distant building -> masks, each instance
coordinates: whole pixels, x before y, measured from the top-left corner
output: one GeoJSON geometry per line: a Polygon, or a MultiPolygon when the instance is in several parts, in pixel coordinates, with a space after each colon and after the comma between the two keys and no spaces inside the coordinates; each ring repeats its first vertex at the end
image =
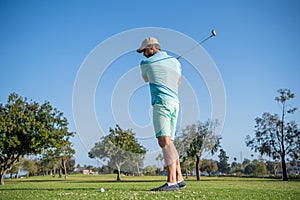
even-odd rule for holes
{"type": "Polygon", "coordinates": [[[96,175],[98,174],[98,172],[94,172],[91,170],[82,170],[81,173],[84,174],[91,175],[89,174],[96,175]]]}

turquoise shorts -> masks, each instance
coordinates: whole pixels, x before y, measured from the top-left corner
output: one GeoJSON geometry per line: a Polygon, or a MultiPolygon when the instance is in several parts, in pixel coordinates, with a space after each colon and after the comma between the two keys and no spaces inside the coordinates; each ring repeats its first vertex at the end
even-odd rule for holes
{"type": "Polygon", "coordinates": [[[175,137],[175,135],[177,122],[179,110],[179,103],[172,101],[166,101],[162,103],[157,103],[153,105],[153,122],[154,128],[156,135],[156,137],[165,136],[170,136],[173,141],[175,137]]]}

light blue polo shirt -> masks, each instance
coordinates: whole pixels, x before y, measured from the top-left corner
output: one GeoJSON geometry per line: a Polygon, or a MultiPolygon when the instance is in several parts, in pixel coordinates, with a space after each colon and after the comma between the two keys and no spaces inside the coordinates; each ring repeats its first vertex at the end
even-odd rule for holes
{"type": "Polygon", "coordinates": [[[149,81],[151,96],[151,101],[152,105],[166,101],[170,100],[174,101],[179,102],[178,97],[178,81],[181,75],[181,66],[178,60],[174,57],[170,56],[164,51],[159,51],[152,56],[141,61],[140,65],[141,67],[142,75],[147,77],[149,81]]]}

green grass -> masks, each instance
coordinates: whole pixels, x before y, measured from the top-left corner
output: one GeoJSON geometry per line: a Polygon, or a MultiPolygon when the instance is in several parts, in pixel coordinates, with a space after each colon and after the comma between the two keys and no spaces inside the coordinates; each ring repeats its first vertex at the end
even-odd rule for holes
{"type": "Polygon", "coordinates": [[[116,175],[71,175],[66,182],[62,178],[44,177],[32,177],[28,179],[9,180],[5,180],[5,185],[0,186],[0,199],[28,199],[32,200],[69,199],[73,200],[82,199],[155,199],[161,200],[166,199],[252,199],[300,199],[300,181],[292,181],[284,182],[280,180],[269,179],[247,178],[213,177],[203,177],[201,181],[197,181],[193,178],[186,179],[187,187],[175,192],[151,192],[150,189],[159,186],[165,182],[165,177],[160,176],[150,177],[146,176],[140,177],[122,177],[122,182],[115,182],[116,175]],[[98,192],[101,187],[105,189],[104,193],[98,192]]]}

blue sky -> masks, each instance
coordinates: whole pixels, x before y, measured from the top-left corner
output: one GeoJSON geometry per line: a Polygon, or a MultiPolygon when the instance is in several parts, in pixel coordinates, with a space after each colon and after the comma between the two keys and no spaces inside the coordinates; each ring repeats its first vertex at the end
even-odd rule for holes
{"type": "MultiPolygon", "coordinates": [[[[73,118],[72,101],[73,89],[79,71],[85,60],[95,48],[115,35],[132,29],[148,27],[157,27],[170,29],[182,33],[195,40],[199,41],[208,36],[213,28],[217,30],[217,36],[203,44],[203,48],[211,58],[217,67],[222,79],[226,93],[226,116],[222,134],[222,146],[230,158],[250,158],[251,150],[245,146],[245,135],[253,135],[254,125],[254,119],[264,112],[279,113],[280,109],[274,99],[279,88],[289,88],[297,95],[291,104],[299,108],[300,84],[299,80],[300,70],[300,39],[298,35],[300,28],[299,17],[300,4],[297,0],[229,1],[113,1],[65,1],[45,1],[29,0],[24,1],[6,0],[0,0],[0,84],[1,88],[0,97],[0,102],[5,103],[9,94],[13,92],[42,103],[46,100],[63,112],[70,122],[70,130],[77,132],[73,118]]],[[[98,120],[105,132],[116,123],[113,118],[110,108],[112,95],[112,91],[123,75],[133,68],[139,65],[142,56],[132,51],[122,56],[111,64],[98,84],[95,96],[95,112],[98,120]]],[[[128,104],[131,120],[143,127],[151,122],[148,111],[150,107],[149,92],[147,87],[141,84],[140,88],[133,92],[128,104]]],[[[192,83],[193,88],[197,88],[196,95],[199,101],[200,115],[193,123],[197,120],[207,120],[210,116],[210,95],[201,76],[193,76],[194,72],[187,62],[182,59],[183,75],[192,83]]],[[[75,156],[77,162],[81,164],[89,164],[95,162],[87,158],[87,145],[81,140],[85,135],[81,133],[73,139],[75,148],[77,152],[75,156]]],[[[300,114],[298,110],[295,115],[289,118],[300,122],[300,114]]],[[[152,144],[146,144],[158,147],[155,140],[151,140],[152,144]]],[[[124,86],[132,84],[131,80],[126,80],[124,86]]],[[[107,51],[113,52],[116,50],[108,47],[107,51]]],[[[149,159],[147,164],[155,164],[149,159]]],[[[139,47],[140,42],[134,45],[139,47]]],[[[185,89],[183,85],[181,92],[185,89]]]]}

